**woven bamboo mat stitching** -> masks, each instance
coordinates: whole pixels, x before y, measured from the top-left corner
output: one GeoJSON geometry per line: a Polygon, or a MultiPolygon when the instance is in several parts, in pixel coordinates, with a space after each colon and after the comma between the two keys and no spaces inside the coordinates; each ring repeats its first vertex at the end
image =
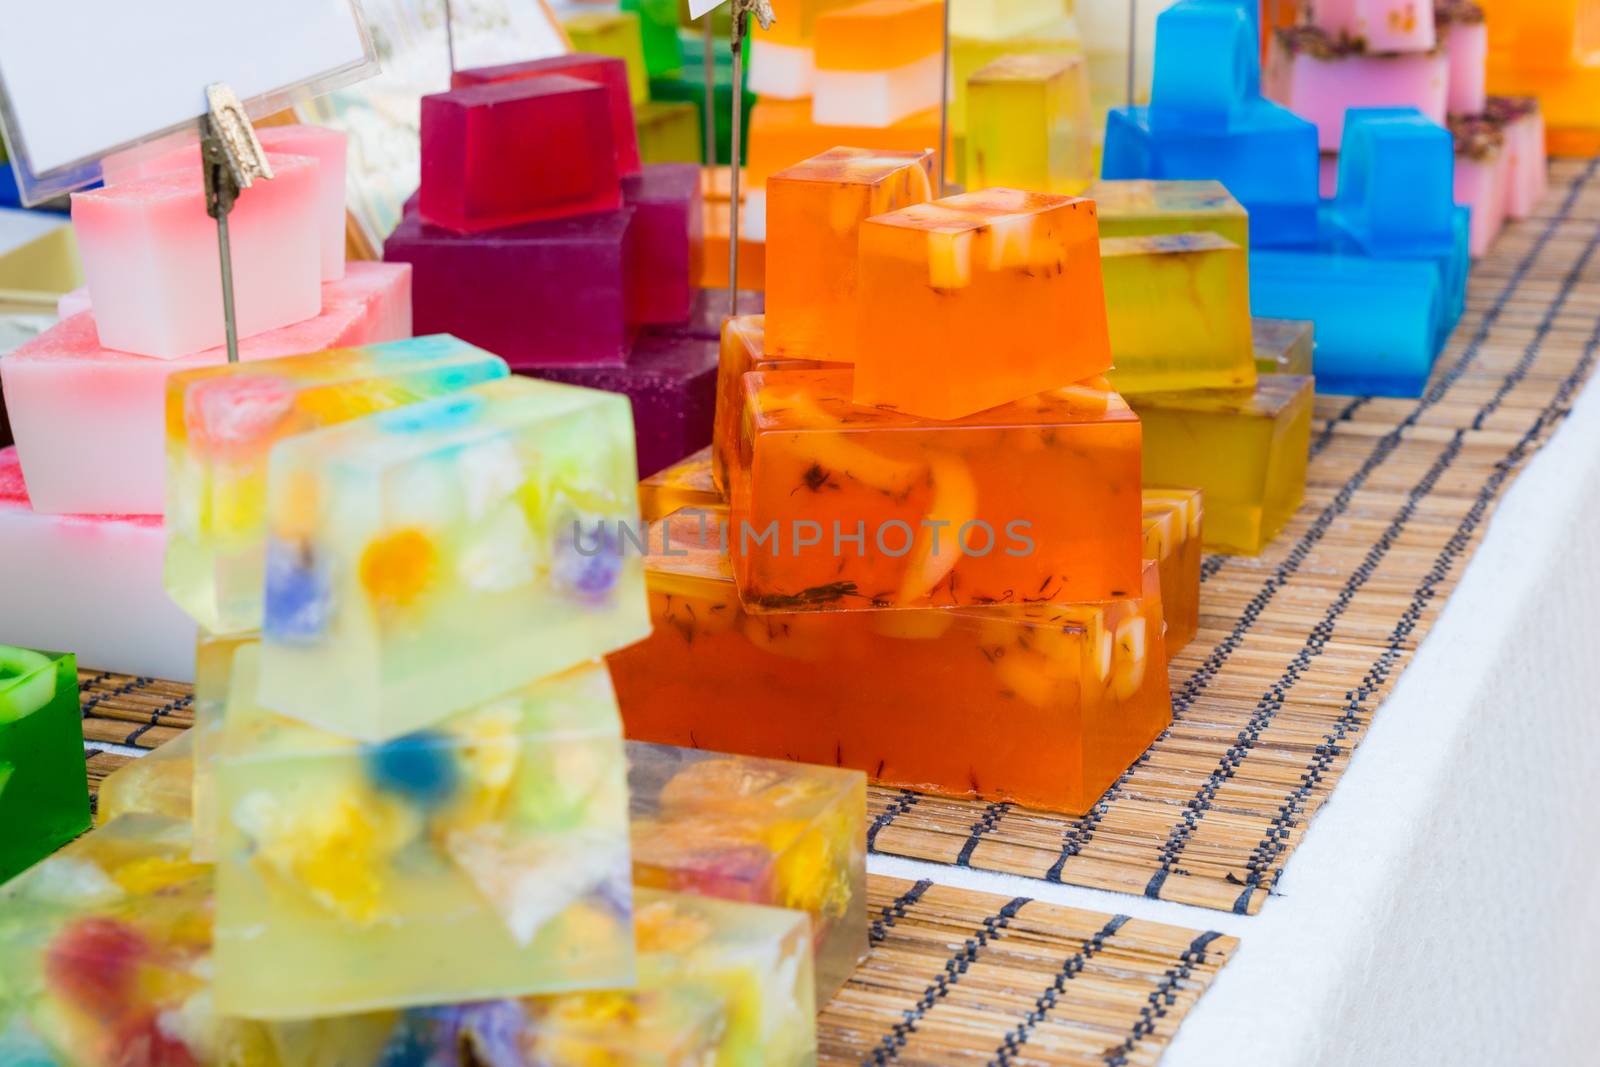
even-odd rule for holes
{"type": "MultiPolygon", "coordinates": [[[[942,1064],[977,1061],[1001,1067],[1019,1064],[1124,1066],[1156,1063],[1182,1021],[1238,947],[1236,938],[1116,915],[1053,906],[1021,897],[1015,899],[872,875],[868,883],[871,952],[847,985],[820,1012],[817,1025],[821,1064],[942,1064]]],[[[154,682],[83,671],[81,694],[87,724],[103,711],[112,692],[123,702],[154,682]]],[[[92,796],[106,774],[137,757],[88,750],[92,796]]],[[[157,747],[148,731],[134,739],[138,748],[157,747]]],[[[140,728],[128,720],[119,720],[130,736],[140,728]]]]}
{"type": "Polygon", "coordinates": [[[1356,742],[1439,610],[1505,485],[1565,416],[1600,347],[1597,300],[1579,284],[1594,280],[1600,198],[1595,163],[1556,165],[1554,189],[1536,218],[1510,228],[1493,253],[1475,266],[1468,310],[1421,400],[1320,397],[1306,505],[1273,547],[1257,560],[1212,555],[1203,564],[1202,633],[1173,663],[1174,724],[1088,815],[1078,819],[875,788],[871,844],[876,851],[1254,914],[1273,889],[1285,861],[1344,769],[1356,742]]]}
{"type": "MultiPolygon", "coordinates": [[[[1508,228],[1493,253],[1475,264],[1467,312],[1421,400],[1321,397],[1305,506],[1261,558],[1208,556],[1203,569],[1201,634],[1172,664],[1175,723],[1086,817],[1069,819],[996,803],[964,802],[874,787],[869,840],[875,851],[1254,914],[1270,894],[1289,855],[1337,781],[1364,730],[1438,612],[1507,483],[1566,415],[1600,348],[1600,301],[1595,254],[1600,242],[1600,163],[1556,163],[1552,192],[1534,218],[1508,228]]],[[[185,689],[162,681],[85,673],[86,699],[96,701],[84,728],[93,739],[153,747],[190,719],[185,689]]]]}

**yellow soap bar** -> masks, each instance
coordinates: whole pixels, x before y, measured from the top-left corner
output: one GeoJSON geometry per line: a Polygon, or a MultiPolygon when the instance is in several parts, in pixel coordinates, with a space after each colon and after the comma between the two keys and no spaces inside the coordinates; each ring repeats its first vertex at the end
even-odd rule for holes
{"type": "Polygon", "coordinates": [[[1143,426],[1143,484],[1147,486],[1195,486],[1203,492],[1205,505],[1204,543],[1208,550],[1257,555],[1285,525],[1304,498],[1313,402],[1313,383],[1310,377],[1269,375],[1260,377],[1255,390],[1207,390],[1151,394],[1127,398],[1143,426]]]}
{"type": "Polygon", "coordinates": [[[1101,240],[1101,261],[1114,368],[1107,377],[1123,393],[1197,389],[1254,387],[1256,372],[1249,302],[1247,255],[1242,248],[1211,233],[1196,233],[1110,238],[1101,240]]]}
{"type": "Polygon", "coordinates": [[[863,220],[931,199],[932,151],[899,152],[843,147],[830,150],[771,176],[767,183],[767,242],[770,250],[766,280],[765,352],[773,358],[800,358],[853,363],[856,338],[858,235],[863,220]]]}
{"type": "Polygon", "coordinates": [[[1068,15],[1070,6],[1061,0],[953,0],[950,16],[950,29],[953,36],[975,37],[993,40],[1013,37],[1068,15]]]}
{"type": "Polygon", "coordinates": [[[563,26],[575,51],[619,58],[625,62],[631,101],[636,108],[649,100],[648,71],[645,62],[640,17],[636,11],[585,11],[563,18],[563,26]]]}
{"type": "Polygon", "coordinates": [[[998,185],[1071,195],[1083,192],[1094,180],[1092,124],[1086,66],[1080,55],[1036,53],[1002,56],[972,75],[968,83],[968,116],[965,137],[966,160],[965,179],[969,188],[980,189],[998,185]]]}
{"type": "Polygon", "coordinates": [[[1101,237],[1113,237],[1210,231],[1244,249],[1249,249],[1248,213],[1219,181],[1178,181],[1134,179],[1130,180],[1104,180],[1094,183],[1084,195],[1096,201],[1101,237]]]}
{"type": "Polygon", "coordinates": [[[1258,374],[1312,375],[1313,371],[1314,339],[1314,326],[1313,322],[1267,318],[1254,318],[1251,323],[1252,337],[1258,374]]]}
{"type": "Polygon", "coordinates": [[[966,128],[968,81],[974,73],[1002,56],[1035,53],[1058,55],[1083,55],[1083,47],[1077,22],[1070,15],[1055,18],[1039,27],[1003,37],[964,35],[952,31],[950,54],[950,82],[949,119],[952,130],[962,133],[966,128]]]}

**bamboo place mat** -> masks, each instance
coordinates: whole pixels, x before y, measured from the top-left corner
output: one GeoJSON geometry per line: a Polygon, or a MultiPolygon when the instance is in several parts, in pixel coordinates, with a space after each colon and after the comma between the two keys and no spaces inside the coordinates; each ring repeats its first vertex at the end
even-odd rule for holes
{"type": "Polygon", "coordinates": [[[1374,714],[1430,626],[1478,542],[1496,499],[1569,411],[1600,346],[1600,178],[1595,161],[1555,163],[1550,193],[1534,218],[1509,227],[1489,255],[1474,265],[1467,310],[1422,400],[1318,397],[1306,503],[1261,558],[1211,556],[1203,564],[1200,634],[1172,664],[1174,723],[1084,818],[1063,818],[1000,804],[953,801],[888,788],[871,791],[871,845],[879,852],[1247,913],[1258,911],[1316,812],[1329,795],[1374,714]]]}
{"type": "MultiPolygon", "coordinates": [[[[817,1021],[821,1064],[886,1064],[1097,1065],[1107,1067],[1156,1063],[1189,1010],[1239,946],[1233,937],[1107,914],[873,875],[868,877],[871,952],[845,987],[822,1010],[817,1021]]],[[[82,670],[80,684],[92,797],[107,774],[191,726],[188,686],[82,670]]]]}

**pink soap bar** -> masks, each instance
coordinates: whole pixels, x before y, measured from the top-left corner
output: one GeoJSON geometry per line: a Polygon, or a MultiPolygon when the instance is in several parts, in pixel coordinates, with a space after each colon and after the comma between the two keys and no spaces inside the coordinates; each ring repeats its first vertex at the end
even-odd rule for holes
{"type": "Polygon", "coordinates": [[[618,173],[625,175],[638,172],[641,166],[631,100],[626,62],[620,58],[589,53],[573,53],[529,61],[457,71],[452,76],[453,88],[553,76],[566,76],[600,84],[607,89],[612,139],[618,173]]]}
{"type": "Polygon", "coordinates": [[[701,188],[702,167],[689,163],[647,164],[640,174],[623,178],[624,202],[633,209],[633,283],[630,294],[632,321],[647,324],[681,324],[689,317],[703,257],[703,230],[701,188]]]}
{"type": "Polygon", "coordinates": [[[1415,107],[1427,118],[1441,125],[1445,123],[1450,60],[1444,51],[1373,55],[1330,42],[1314,26],[1279,32],[1270,54],[1264,81],[1272,98],[1317,126],[1319,146],[1324,151],[1337,150],[1342,139],[1345,111],[1352,108],[1415,107]]]}
{"type": "MultiPolygon", "coordinates": [[[[62,321],[0,361],[0,376],[21,461],[37,512],[55,514],[161,514],[164,503],[166,377],[177,370],[226,362],[226,352],[218,347],[176,360],[157,360],[106,349],[99,341],[94,313],[85,312],[62,321]]],[[[406,264],[350,263],[345,279],[323,286],[324,311],[311,319],[241,341],[241,360],[255,360],[410,337],[410,268],[406,264]]]]}
{"type": "Polygon", "coordinates": [[[182,169],[198,169],[200,165],[198,135],[192,128],[105,157],[100,164],[104,184],[109,186],[182,169]]]}
{"type": "Polygon", "coordinates": [[[1331,35],[1364,42],[1367,51],[1373,53],[1429,51],[1436,43],[1434,0],[1316,0],[1311,6],[1311,21],[1319,28],[1331,35]]]}
{"type": "Polygon", "coordinates": [[[1510,155],[1505,148],[1504,128],[1492,119],[1481,116],[1471,117],[1451,117],[1450,129],[1455,141],[1454,202],[1471,207],[1469,250],[1473,257],[1483,256],[1504,224],[1508,199],[1510,155]]]}
{"type": "Polygon", "coordinates": [[[0,616],[0,643],[75,652],[81,667],[183,681],[193,679],[196,626],[165,594],[163,583],[164,531],[159,516],[47,515],[32,509],[15,448],[0,450],[0,590],[4,591],[0,616]]]}
{"type": "Polygon", "coordinates": [[[563,76],[554,76],[471,86],[423,97],[421,116],[422,163],[418,205],[424,222],[465,235],[538,221],[615,209],[621,202],[618,170],[608,122],[608,91],[599,84],[563,76]]]}
{"type": "Polygon", "coordinates": [[[1444,28],[1444,41],[1449,67],[1449,82],[1447,96],[1447,108],[1450,114],[1473,115],[1483,113],[1486,103],[1486,75],[1488,56],[1488,27],[1480,12],[1476,21],[1454,17],[1444,28]]]}
{"type": "Polygon", "coordinates": [[[343,132],[315,125],[289,125],[258,128],[256,132],[263,147],[267,152],[314,158],[319,162],[318,220],[321,256],[321,281],[338,281],[345,272],[346,209],[346,183],[348,138],[343,132]]]}
{"type": "Polygon", "coordinates": [[[1547,188],[1548,180],[1544,123],[1537,101],[1530,97],[1489,97],[1486,102],[1486,115],[1503,125],[1507,158],[1507,215],[1515,220],[1530,217],[1547,188]]]}
{"type": "MultiPolygon", "coordinates": [[[[206,213],[202,174],[199,169],[170,172],[72,195],[72,219],[104,346],[160,359],[175,359],[226,343],[216,225],[206,213]]],[[[238,330],[241,339],[314,317],[320,309],[321,241],[318,227],[319,163],[302,156],[269,155],[275,179],[257,182],[239,198],[229,219],[238,330]]]]}

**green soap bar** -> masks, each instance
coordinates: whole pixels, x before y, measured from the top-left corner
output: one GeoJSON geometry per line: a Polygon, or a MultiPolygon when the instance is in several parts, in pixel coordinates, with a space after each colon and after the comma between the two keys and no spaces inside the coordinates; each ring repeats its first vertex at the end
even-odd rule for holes
{"type": "MultiPolygon", "coordinates": [[[[690,102],[700,111],[703,119],[705,92],[703,66],[697,63],[687,66],[677,75],[652,77],[650,83],[650,99],[660,102],[690,102]]],[[[719,66],[714,90],[717,152],[717,163],[729,163],[731,149],[731,116],[733,104],[731,71],[724,70],[719,66]]],[[[758,96],[746,90],[742,95],[740,163],[744,163],[748,155],[748,127],[750,113],[758,96]]]]}
{"type": "Polygon", "coordinates": [[[90,814],[75,655],[34,651],[0,644],[0,883],[10,879],[89,828],[90,814]]]}
{"type": "Polygon", "coordinates": [[[677,5],[675,0],[621,0],[620,9],[637,13],[639,17],[645,65],[650,76],[670,73],[682,66],[678,36],[677,5]]]}

